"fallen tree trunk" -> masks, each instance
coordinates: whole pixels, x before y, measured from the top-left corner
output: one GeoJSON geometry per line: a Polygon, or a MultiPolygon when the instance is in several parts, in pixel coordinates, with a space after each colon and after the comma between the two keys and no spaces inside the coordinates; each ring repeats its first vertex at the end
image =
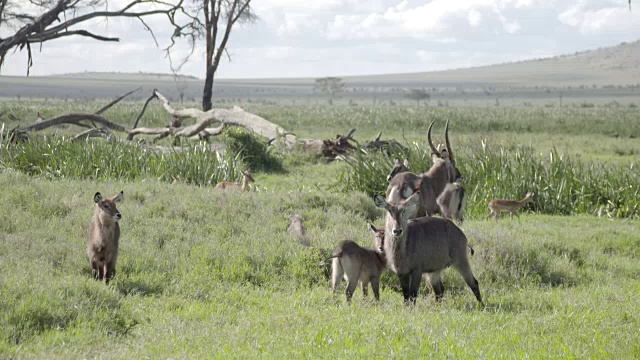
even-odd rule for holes
{"type": "Polygon", "coordinates": [[[296,144],[296,139],[295,135],[288,132],[283,128],[257,115],[245,111],[239,107],[234,107],[231,109],[212,109],[205,112],[195,108],[175,109],[170,105],[168,100],[160,93],[154,89],[154,95],[161,101],[164,108],[169,114],[176,118],[181,119],[192,118],[196,119],[196,124],[174,132],[174,136],[180,136],[191,137],[196,135],[207,136],[220,133],[220,128],[208,128],[208,126],[215,122],[220,122],[227,125],[237,125],[248,129],[261,136],[266,137],[270,142],[277,138],[282,138],[287,148],[292,148],[296,144]]]}
{"type": "Polygon", "coordinates": [[[74,114],[70,114],[58,116],[35,124],[22,129],[21,130],[26,132],[35,131],[39,131],[54,126],[65,124],[71,124],[83,127],[91,127],[87,124],[82,123],[83,119],[93,122],[98,123],[112,130],[125,132],[125,128],[120,125],[112,123],[102,116],[95,114],[88,114],[76,113],[74,114]]]}

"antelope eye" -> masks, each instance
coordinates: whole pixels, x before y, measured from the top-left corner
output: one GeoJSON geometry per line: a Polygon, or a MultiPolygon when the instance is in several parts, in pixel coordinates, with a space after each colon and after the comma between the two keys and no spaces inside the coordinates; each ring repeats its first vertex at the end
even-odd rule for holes
{"type": "Polygon", "coordinates": [[[110,209],[110,205],[108,204],[104,204],[104,207],[108,209],[110,209]]]}

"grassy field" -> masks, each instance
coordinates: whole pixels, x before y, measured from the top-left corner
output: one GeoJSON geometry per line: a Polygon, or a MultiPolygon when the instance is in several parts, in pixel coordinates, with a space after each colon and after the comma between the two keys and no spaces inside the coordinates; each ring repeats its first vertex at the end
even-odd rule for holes
{"type": "MultiPolygon", "coordinates": [[[[481,308],[458,274],[448,269],[444,275],[445,298],[438,304],[425,286],[415,306],[404,306],[395,275],[385,272],[380,302],[363,299],[359,289],[350,307],[342,294],[330,294],[328,268],[317,265],[341,239],[351,239],[368,246],[374,237],[366,231],[366,221],[382,224],[382,212],[361,191],[345,191],[338,179],[350,168],[343,161],[327,164],[298,153],[279,154],[285,171],[256,173],[254,191],[222,193],[203,182],[201,186],[177,182],[150,171],[129,172],[147,155],[127,155],[104,169],[123,169],[87,174],[77,163],[86,148],[68,148],[49,162],[34,155],[25,158],[32,168],[15,166],[16,147],[4,144],[0,154],[0,208],[5,209],[0,226],[0,358],[285,358],[343,358],[373,356],[379,358],[640,358],[640,245],[637,215],[624,218],[588,215],[556,216],[526,209],[521,221],[483,221],[484,209],[471,209],[463,228],[476,252],[470,260],[486,304],[481,308]],[[86,252],[87,226],[93,212],[93,193],[113,194],[124,189],[125,199],[120,205],[122,236],[117,278],[106,286],[91,279],[86,252]],[[287,233],[288,217],[295,212],[304,216],[312,248],[300,247],[287,233]]],[[[347,107],[253,105],[248,109],[304,137],[323,138],[357,128],[356,138],[363,143],[383,130],[383,138],[392,137],[425,146],[426,126],[431,119],[439,119],[438,138],[446,119],[452,120],[452,143],[466,172],[475,171],[472,155],[484,146],[511,154],[524,147],[547,155],[550,149],[595,166],[609,166],[637,183],[638,125],[635,109],[476,109],[347,107]]],[[[96,111],[98,104],[0,102],[5,128],[32,123],[36,111],[52,116],[66,111],[96,111]]],[[[129,127],[141,104],[122,104],[105,115],[129,127]]],[[[155,105],[143,120],[144,126],[163,125],[169,121],[155,105]]],[[[184,171],[197,171],[208,158],[203,156],[184,161],[184,171]]],[[[129,153],[116,146],[89,145],[119,157],[129,153]]],[[[522,183],[504,185],[504,195],[518,198],[522,183]]],[[[54,139],[31,141],[37,146],[57,144],[59,136],[76,131],[67,127],[54,139]]],[[[485,201],[490,195],[485,187],[473,188],[473,195],[485,201]]],[[[554,196],[542,193],[541,201],[554,196]]],[[[603,175],[604,183],[615,175],[603,175]]],[[[504,163],[505,171],[516,168],[504,163]]]]}

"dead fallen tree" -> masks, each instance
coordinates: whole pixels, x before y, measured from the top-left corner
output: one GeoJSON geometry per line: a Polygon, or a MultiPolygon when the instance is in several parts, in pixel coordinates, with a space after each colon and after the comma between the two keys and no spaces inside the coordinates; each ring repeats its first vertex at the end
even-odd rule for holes
{"type": "Polygon", "coordinates": [[[152,98],[155,97],[161,101],[164,109],[174,118],[174,123],[181,124],[184,119],[191,118],[196,120],[196,124],[186,127],[141,128],[135,128],[128,131],[129,139],[138,134],[153,135],[157,135],[161,137],[172,135],[176,137],[196,137],[205,138],[214,135],[220,134],[223,130],[225,125],[234,125],[243,127],[250,130],[258,135],[265,137],[271,142],[277,139],[281,139],[287,148],[293,148],[296,142],[295,135],[259,116],[245,111],[239,107],[234,107],[231,109],[212,109],[206,112],[195,108],[175,109],[171,106],[168,100],[158,91],[154,90],[152,98]],[[208,127],[212,124],[217,122],[222,124],[218,127],[214,128],[208,127]]]}
{"type": "Polygon", "coordinates": [[[339,156],[349,156],[357,147],[358,143],[352,137],[356,129],[352,129],[346,136],[343,136],[338,134],[334,140],[318,140],[310,139],[302,140],[303,150],[305,152],[324,156],[326,158],[332,160],[339,156]]]}

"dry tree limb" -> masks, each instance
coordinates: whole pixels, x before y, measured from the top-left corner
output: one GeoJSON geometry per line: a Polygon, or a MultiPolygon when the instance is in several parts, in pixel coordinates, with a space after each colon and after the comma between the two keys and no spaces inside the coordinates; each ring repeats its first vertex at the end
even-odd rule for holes
{"type": "Polygon", "coordinates": [[[115,137],[111,131],[106,128],[91,128],[75,135],[69,138],[69,141],[73,141],[84,140],[94,137],[101,137],[111,141],[115,140],[115,137]]]}
{"type": "Polygon", "coordinates": [[[55,117],[30,126],[29,126],[21,130],[26,132],[35,131],[39,131],[54,126],[65,124],[72,124],[83,127],[90,127],[82,122],[80,121],[87,120],[98,123],[112,130],[125,132],[125,128],[120,125],[113,123],[109,121],[101,115],[93,114],[73,113],[55,117]]]}
{"type": "MultiPolygon", "coordinates": [[[[134,124],[133,129],[137,129],[139,122],[141,118],[145,112],[147,107],[151,100],[155,99],[157,97],[155,93],[155,91],[146,101],[140,113],[137,117],[134,124]]],[[[132,140],[134,135],[133,136],[130,132],[128,136],[127,135],[127,140],[132,140]]]]}
{"type": "Polygon", "coordinates": [[[179,119],[194,118],[197,123],[174,133],[175,136],[183,136],[190,137],[198,134],[205,130],[212,132],[208,127],[212,122],[220,122],[226,125],[234,125],[246,128],[261,136],[265,137],[269,140],[282,135],[287,147],[293,147],[296,141],[296,137],[281,127],[257,115],[245,111],[239,107],[235,107],[231,109],[212,109],[205,112],[195,108],[175,109],[170,105],[168,100],[158,90],[154,90],[154,95],[161,101],[164,108],[169,114],[179,119]]]}

